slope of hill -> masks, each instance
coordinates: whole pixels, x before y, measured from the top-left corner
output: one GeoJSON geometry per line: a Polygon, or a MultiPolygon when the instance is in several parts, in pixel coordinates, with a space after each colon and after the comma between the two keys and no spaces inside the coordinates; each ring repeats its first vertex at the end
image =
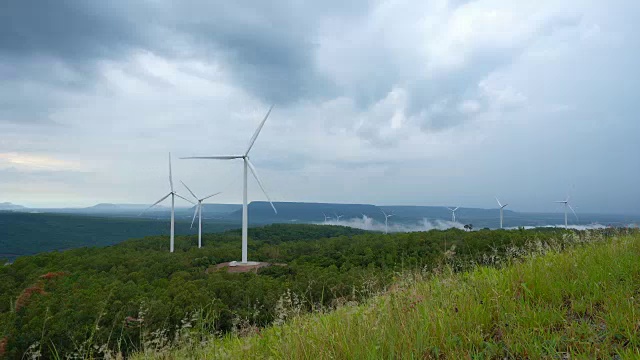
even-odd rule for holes
{"type": "Polygon", "coordinates": [[[458,229],[412,233],[383,234],[336,226],[278,224],[249,230],[249,256],[251,260],[285,265],[266,267],[254,273],[232,273],[217,270],[216,264],[240,259],[240,232],[235,230],[217,234],[204,234],[202,249],[196,246],[197,236],[177,236],[175,253],[167,252],[168,236],[156,236],[126,241],[113,246],[85,248],[20,257],[12,265],[0,267],[0,342],[4,342],[8,358],[30,358],[29,349],[40,352],[44,358],[51,358],[56,353],[63,357],[76,352],[80,358],[102,358],[119,353],[126,356],[133,351],[152,346],[164,349],[187,337],[193,339],[232,332],[247,328],[257,329],[288,318],[291,307],[299,313],[322,309],[333,309],[347,302],[361,302],[397,283],[398,273],[417,270],[427,272],[441,267],[455,249],[455,269],[462,270],[474,263],[506,254],[514,247],[550,243],[571,244],[611,235],[606,232],[575,232],[558,229],[466,232],[458,229]]]}
{"type": "Polygon", "coordinates": [[[174,351],[147,351],[137,355],[134,359],[165,358],[347,359],[397,359],[404,358],[445,359],[528,359],[551,358],[555,359],[592,358],[630,359],[640,357],[638,287],[640,238],[637,234],[564,250],[538,251],[523,262],[512,263],[504,268],[480,267],[465,273],[445,272],[434,277],[408,281],[386,294],[356,306],[346,306],[332,313],[297,316],[284,324],[260,331],[255,328],[248,332],[231,334],[221,339],[210,338],[205,346],[190,346],[174,351]]]}

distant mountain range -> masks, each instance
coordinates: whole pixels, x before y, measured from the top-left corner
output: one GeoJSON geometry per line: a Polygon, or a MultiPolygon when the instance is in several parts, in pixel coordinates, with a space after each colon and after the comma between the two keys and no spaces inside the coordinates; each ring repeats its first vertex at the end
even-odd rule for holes
{"type": "Polygon", "coordinates": [[[9,202],[2,202],[4,203],[0,203],[0,210],[10,210],[12,211],[17,210],[21,210],[26,209],[24,206],[13,204],[9,202]]]}
{"type": "MultiPolygon", "coordinates": [[[[88,211],[92,210],[99,211],[113,211],[134,210],[138,210],[142,211],[150,206],[149,204],[119,204],[105,203],[101,203],[90,207],[83,208],[88,211]]],[[[156,205],[157,208],[165,208],[165,205],[156,205]]]]}
{"type": "MultiPolygon", "coordinates": [[[[273,223],[321,223],[325,221],[325,216],[333,223],[339,215],[341,221],[362,219],[366,221],[368,219],[378,223],[384,223],[383,211],[394,216],[388,220],[394,224],[415,225],[417,229],[426,222],[451,221],[451,211],[442,206],[422,206],[355,204],[290,202],[274,202],[277,212],[275,213],[268,202],[254,201],[249,204],[249,220],[251,225],[259,225],[273,223]]],[[[137,217],[155,219],[167,219],[170,214],[170,207],[160,205],[141,213],[148,208],[149,204],[120,204],[102,203],[82,208],[30,208],[6,202],[0,204],[0,210],[22,212],[55,213],[113,217],[137,217]]],[[[534,213],[518,212],[505,209],[504,213],[505,227],[558,225],[564,223],[564,216],[560,213],[534,213]]],[[[473,224],[475,228],[484,227],[495,228],[499,226],[498,209],[489,209],[460,207],[456,212],[456,219],[458,224],[473,224]]],[[[240,223],[242,216],[242,206],[238,204],[204,204],[203,213],[204,221],[213,222],[240,223]]],[[[640,221],[640,216],[629,215],[579,214],[579,221],[571,215],[570,224],[587,224],[598,223],[603,225],[626,226],[640,221]]],[[[176,207],[176,218],[191,221],[195,207],[176,207]]]]}

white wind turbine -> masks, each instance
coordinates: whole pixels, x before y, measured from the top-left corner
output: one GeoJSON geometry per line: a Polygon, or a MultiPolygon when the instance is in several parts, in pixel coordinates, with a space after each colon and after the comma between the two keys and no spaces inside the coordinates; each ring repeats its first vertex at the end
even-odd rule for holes
{"type": "Polygon", "coordinates": [[[381,207],[381,211],[385,217],[385,234],[388,234],[388,218],[394,216],[393,214],[386,214],[382,208],[381,207]]]}
{"type": "Polygon", "coordinates": [[[194,205],[194,203],[178,194],[174,190],[172,176],[171,158],[171,154],[169,152],[169,177],[170,187],[171,191],[166,195],[149,207],[142,212],[139,216],[145,212],[163,201],[171,195],[171,216],[170,239],[170,252],[174,252],[174,242],[175,220],[175,198],[176,196],[194,205]]]}
{"type": "Polygon", "coordinates": [[[456,222],[455,211],[456,211],[460,208],[458,207],[454,208],[454,209],[448,207],[446,208],[452,212],[452,222],[456,222]]]}
{"type": "Polygon", "coordinates": [[[199,220],[198,229],[198,248],[202,248],[202,202],[207,199],[217,195],[221,193],[221,191],[203,198],[199,199],[194,193],[185,183],[181,181],[181,182],[197,202],[195,209],[194,215],[192,220],[191,227],[192,228],[197,214],[199,220]]]}
{"type": "Polygon", "coordinates": [[[273,104],[269,109],[267,113],[255,132],[249,143],[249,145],[246,151],[243,155],[213,156],[195,157],[187,157],[181,159],[202,159],[225,160],[242,159],[244,164],[243,187],[243,200],[242,223],[242,258],[241,265],[248,265],[247,255],[248,249],[248,220],[247,197],[247,178],[248,170],[250,170],[262,191],[267,198],[276,214],[277,214],[277,211],[257,174],[257,172],[254,166],[249,159],[249,153],[273,108],[273,104]]]}
{"type": "Polygon", "coordinates": [[[555,203],[559,203],[564,204],[564,210],[565,224],[565,228],[568,228],[568,213],[567,208],[569,208],[573,213],[576,218],[577,221],[578,219],[578,217],[574,209],[569,203],[570,196],[568,195],[566,199],[561,201],[554,201],[555,203]]]}
{"type": "Polygon", "coordinates": [[[334,213],[336,217],[336,223],[338,223],[341,217],[345,216],[343,215],[339,215],[336,213],[334,213]]]}
{"type": "Polygon", "coordinates": [[[325,225],[331,217],[326,215],[323,211],[324,221],[325,225]]]}
{"type": "Polygon", "coordinates": [[[506,204],[502,205],[498,199],[497,197],[495,198],[497,202],[500,207],[500,227],[502,230],[503,226],[503,209],[509,204],[506,204]]]}

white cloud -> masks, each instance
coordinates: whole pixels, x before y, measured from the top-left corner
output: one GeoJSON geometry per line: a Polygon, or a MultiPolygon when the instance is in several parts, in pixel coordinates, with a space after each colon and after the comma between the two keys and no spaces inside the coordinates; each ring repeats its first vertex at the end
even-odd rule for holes
{"type": "Polygon", "coordinates": [[[46,155],[30,154],[26,154],[14,152],[9,152],[5,153],[0,153],[0,168],[9,168],[27,171],[42,170],[79,170],[81,165],[73,161],[59,159],[46,155]]]}

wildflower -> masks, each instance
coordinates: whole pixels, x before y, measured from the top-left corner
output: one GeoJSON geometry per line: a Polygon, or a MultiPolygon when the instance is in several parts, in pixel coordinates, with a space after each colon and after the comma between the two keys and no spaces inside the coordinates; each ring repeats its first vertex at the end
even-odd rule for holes
{"type": "Polygon", "coordinates": [[[28,305],[29,301],[33,294],[46,294],[43,288],[41,283],[37,283],[37,284],[28,288],[24,289],[22,293],[21,293],[16,301],[15,309],[18,311],[22,308],[28,305]]]}

